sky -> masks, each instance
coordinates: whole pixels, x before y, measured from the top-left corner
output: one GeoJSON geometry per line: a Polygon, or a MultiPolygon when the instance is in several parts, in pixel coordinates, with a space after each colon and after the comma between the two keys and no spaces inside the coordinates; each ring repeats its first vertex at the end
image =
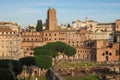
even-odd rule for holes
{"type": "Polygon", "coordinates": [[[87,17],[89,19],[96,20],[94,21],[101,22],[115,22],[115,20],[120,19],[120,0],[0,0],[0,21],[7,21],[16,22],[20,24],[22,28],[23,27],[27,27],[28,25],[32,25],[36,26],[38,18],[39,19],[40,19],[44,22],[46,21],[47,15],[47,11],[49,7],[54,8],[56,9],[57,13],[58,25],[63,24],[72,23],[74,21],[78,19],[82,21],[85,21],[85,17],[87,17]]]}

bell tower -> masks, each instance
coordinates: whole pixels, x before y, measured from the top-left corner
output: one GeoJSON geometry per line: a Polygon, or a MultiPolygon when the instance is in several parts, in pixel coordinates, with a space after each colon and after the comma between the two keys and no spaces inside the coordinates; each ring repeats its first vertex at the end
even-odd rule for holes
{"type": "Polygon", "coordinates": [[[52,31],[56,30],[57,28],[57,24],[56,11],[53,7],[52,9],[50,8],[49,7],[47,14],[46,27],[47,30],[52,31]]]}

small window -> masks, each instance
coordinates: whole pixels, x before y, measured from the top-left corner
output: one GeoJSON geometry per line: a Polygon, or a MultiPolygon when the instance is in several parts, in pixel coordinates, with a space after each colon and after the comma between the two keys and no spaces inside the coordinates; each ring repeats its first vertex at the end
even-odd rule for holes
{"type": "Polygon", "coordinates": [[[110,57],[112,54],[113,53],[109,53],[110,57]]]}
{"type": "Polygon", "coordinates": [[[116,56],[119,55],[119,52],[120,51],[116,50],[116,56]]]}
{"type": "Polygon", "coordinates": [[[29,50],[28,47],[27,50],[29,50]]]}
{"type": "Polygon", "coordinates": [[[106,53],[101,54],[104,56],[105,54],[106,53]]]}
{"type": "Polygon", "coordinates": [[[29,54],[32,55],[32,52],[29,54]]]}
{"type": "Polygon", "coordinates": [[[106,55],[108,55],[108,51],[106,51],[106,55]]]}
{"type": "Polygon", "coordinates": [[[118,29],[118,26],[117,27],[118,29]]]}

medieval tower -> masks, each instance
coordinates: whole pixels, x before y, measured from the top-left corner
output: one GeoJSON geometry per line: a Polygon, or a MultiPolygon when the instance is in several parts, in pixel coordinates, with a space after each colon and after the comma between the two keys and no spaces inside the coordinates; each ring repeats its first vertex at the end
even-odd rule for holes
{"type": "Polygon", "coordinates": [[[53,8],[52,10],[50,7],[47,13],[46,28],[47,30],[52,31],[56,30],[57,28],[57,23],[56,14],[56,10],[53,8]]]}

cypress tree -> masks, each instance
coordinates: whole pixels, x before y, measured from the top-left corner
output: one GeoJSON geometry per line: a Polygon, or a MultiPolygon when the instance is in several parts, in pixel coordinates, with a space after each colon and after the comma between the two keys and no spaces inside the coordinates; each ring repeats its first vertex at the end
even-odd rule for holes
{"type": "Polygon", "coordinates": [[[43,20],[39,20],[37,21],[36,30],[37,32],[42,31],[43,26],[42,21],[43,20]]]}
{"type": "Polygon", "coordinates": [[[68,28],[72,27],[71,26],[68,22],[67,27],[68,28]]]}

